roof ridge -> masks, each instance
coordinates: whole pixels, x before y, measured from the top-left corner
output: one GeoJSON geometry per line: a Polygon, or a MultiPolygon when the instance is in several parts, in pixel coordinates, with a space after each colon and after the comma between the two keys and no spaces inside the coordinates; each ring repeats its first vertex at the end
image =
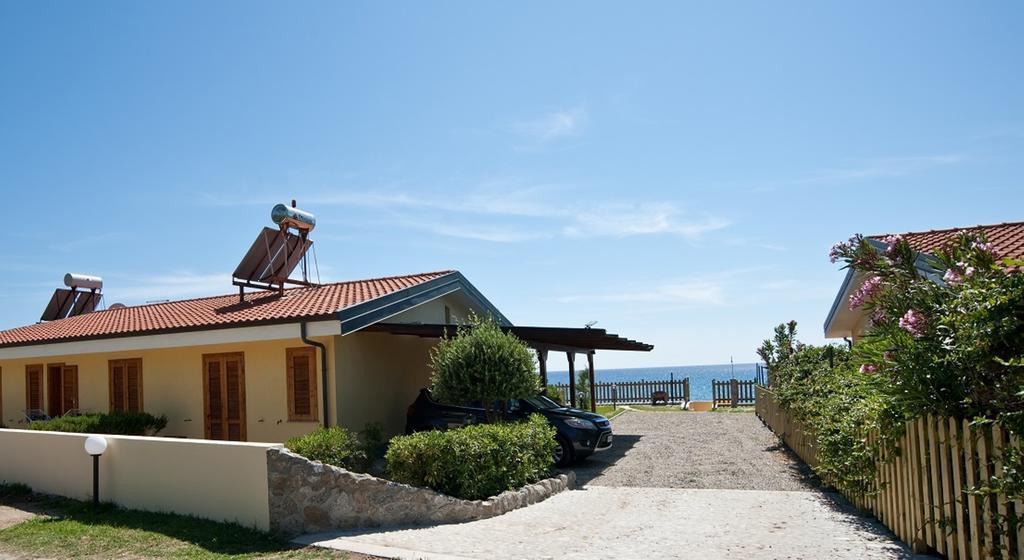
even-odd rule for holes
{"type": "MultiPolygon", "coordinates": [[[[332,282],[311,286],[298,286],[285,288],[286,292],[291,291],[359,283],[392,280],[419,276],[436,275],[441,276],[457,272],[454,268],[445,270],[386,276],[332,282]]],[[[150,308],[188,302],[195,302],[232,296],[237,296],[237,292],[189,298],[156,302],[127,306],[123,308],[112,309],[108,308],[77,316],[78,317],[111,311],[117,311],[125,309],[150,308]]],[[[269,289],[261,292],[250,292],[246,295],[251,295],[263,293],[269,293],[269,289]]],[[[51,323],[56,321],[48,321],[51,323]]]]}
{"type": "Polygon", "coordinates": [[[918,235],[964,231],[979,229],[1009,226],[1024,225],[1024,221],[1018,221],[1014,222],[1004,222],[992,224],[980,224],[969,226],[954,227],[939,229],[934,229],[922,231],[906,231],[895,234],[891,233],[876,234],[867,236],[868,238],[877,239],[886,237],[890,235],[918,235]]]}

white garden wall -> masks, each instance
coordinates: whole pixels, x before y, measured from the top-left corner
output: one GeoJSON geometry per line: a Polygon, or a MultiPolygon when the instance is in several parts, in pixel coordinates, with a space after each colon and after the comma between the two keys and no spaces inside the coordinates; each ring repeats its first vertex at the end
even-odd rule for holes
{"type": "MultiPolygon", "coordinates": [[[[100,461],[100,500],[133,509],[179,513],[220,521],[228,521],[263,530],[269,530],[267,449],[282,447],[277,444],[252,443],[132,436],[104,436],[109,444],[100,461]]],[[[85,434],[0,429],[0,481],[26,484],[37,492],[88,500],[92,497],[92,458],[84,452],[85,434]]]]}

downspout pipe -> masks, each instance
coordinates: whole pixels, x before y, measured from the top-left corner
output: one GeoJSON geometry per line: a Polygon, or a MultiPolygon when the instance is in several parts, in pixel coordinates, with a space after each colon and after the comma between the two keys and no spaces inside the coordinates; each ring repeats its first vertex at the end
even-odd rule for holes
{"type": "Polygon", "coordinates": [[[322,406],[323,428],[329,428],[328,408],[329,404],[328,387],[328,362],[326,346],[322,343],[309,339],[307,335],[307,322],[300,322],[300,336],[303,343],[320,349],[320,353],[322,388],[322,406]]]}

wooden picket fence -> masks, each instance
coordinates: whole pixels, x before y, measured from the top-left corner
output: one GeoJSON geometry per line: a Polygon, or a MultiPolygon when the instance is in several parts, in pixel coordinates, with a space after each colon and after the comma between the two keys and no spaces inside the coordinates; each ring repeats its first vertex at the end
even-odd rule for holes
{"type": "MultiPolygon", "coordinates": [[[[653,392],[663,391],[667,394],[669,404],[677,404],[690,401],[690,383],[688,377],[683,379],[622,382],[611,382],[595,383],[595,400],[597,404],[650,404],[653,392]]],[[[569,402],[569,384],[553,384],[561,392],[563,404],[569,402]]]]}
{"type": "Polygon", "coordinates": [[[722,405],[728,405],[732,407],[743,406],[750,406],[755,404],[756,398],[755,388],[757,385],[756,380],[743,380],[731,379],[722,381],[712,380],[712,394],[715,408],[722,405]]]}
{"type": "MultiPolygon", "coordinates": [[[[876,475],[867,494],[846,495],[856,506],[872,514],[917,552],[934,552],[951,559],[978,560],[992,558],[1024,560],[1024,525],[1014,521],[1024,515],[1024,503],[1007,499],[1003,494],[979,495],[968,491],[994,476],[1002,475],[1004,451],[1011,448],[1020,449],[1020,441],[998,425],[982,427],[971,426],[966,420],[928,416],[907,423],[905,433],[892,448],[883,449],[876,459],[876,475]]],[[[757,387],[756,413],[805,463],[817,469],[815,435],[777,404],[773,392],[763,387],[757,387]]],[[[874,443],[877,433],[866,435],[868,443],[874,443]]]]}

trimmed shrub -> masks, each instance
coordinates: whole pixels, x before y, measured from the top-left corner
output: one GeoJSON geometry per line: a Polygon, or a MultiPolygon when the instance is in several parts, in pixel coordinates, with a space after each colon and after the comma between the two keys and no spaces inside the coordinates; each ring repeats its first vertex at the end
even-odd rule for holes
{"type": "Polygon", "coordinates": [[[162,415],[157,417],[145,412],[119,412],[108,414],[86,414],[75,416],[65,416],[46,421],[39,421],[30,423],[28,428],[33,430],[75,433],[91,433],[121,435],[154,435],[166,427],[167,417],[162,415]]]}
{"type": "Polygon", "coordinates": [[[320,427],[305,435],[289,439],[286,443],[287,448],[308,459],[350,470],[361,472],[367,468],[367,454],[366,450],[357,437],[343,427],[333,426],[328,428],[320,427]]]}
{"type": "Polygon", "coordinates": [[[460,327],[456,338],[443,338],[431,352],[430,365],[433,372],[431,380],[433,394],[440,401],[449,404],[463,405],[469,403],[481,403],[489,419],[495,418],[493,411],[494,403],[502,403],[508,400],[536,395],[540,389],[537,376],[534,369],[534,357],[528,346],[514,335],[504,332],[492,319],[474,320],[472,328],[460,327]]]}
{"type": "Polygon", "coordinates": [[[393,480],[410,485],[430,488],[454,497],[466,499],[483,499],[539,481],[550,473],[553,463],[556,430],[540,415],[532,415],[528,420],[516,423],[482,424],[446,431],[428,431],[393,438],[386,455],[389,476],[393,480]]]}

